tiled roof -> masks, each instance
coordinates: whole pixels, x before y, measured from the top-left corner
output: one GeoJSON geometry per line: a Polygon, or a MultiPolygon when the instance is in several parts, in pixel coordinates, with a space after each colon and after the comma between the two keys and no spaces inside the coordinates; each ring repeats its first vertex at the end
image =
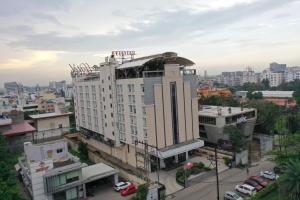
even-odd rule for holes
{"type": "Polygon", "coordinates": [[[13,137],[11,136],[19,135],[27,133],[35,132],[36,130],[35,128],[31,126],[28,122],[24,121],[24,122],[17,124],[15,124],[11,125],[11,129],[5,132],[3,132],[3,135],[6,137],[13,137]]]}

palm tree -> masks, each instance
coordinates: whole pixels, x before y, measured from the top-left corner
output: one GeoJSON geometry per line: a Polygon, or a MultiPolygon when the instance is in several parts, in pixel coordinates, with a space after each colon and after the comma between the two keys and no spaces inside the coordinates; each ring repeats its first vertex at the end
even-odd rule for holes
{"type": "Polygon", "coordinates": [[[280,191],[281,194],[282,192],[282,195],[288,196],[290,200],[299,200],[300,198],[300,160],[292,160],[294,161],[290,161],[286,166],[286,168],[283,175],[282,176],[279,181],[280,191]]]}

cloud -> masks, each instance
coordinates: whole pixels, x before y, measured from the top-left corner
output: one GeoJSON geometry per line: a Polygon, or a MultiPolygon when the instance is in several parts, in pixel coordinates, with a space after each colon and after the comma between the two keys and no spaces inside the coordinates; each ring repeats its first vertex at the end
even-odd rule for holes
{"type": "Polygon", "coordinates": [[[9,69],[22,69],[27,68],[40,63],[47,62],[53,62],[57,60],[57,57],[55,52],[37,51],[35,52],[33,52],[29,57],[21,58],[23,59],[18,58],[10,59],[4,62],[0,63],[0,70],[9,69]]]}
{"type": "Polygon", "coordinates": [[[176,11],[168,12],[164,10],[156,10],[152,16],[148,14],[148,19],[143,18],[139,22],[135,22],[126,28],[116,29],[116,31],[109,34],[96,35],[86,34],[71,36],[65,36],[60,33],[27,34],[24,39],[20,39],[8,44],[14,47],[22,47],[37,50],[48,50],[79,51],[103,51],[116,48],[136,48],[142,46],[149,46],[174,43],[182,42],[186,41],[188,36],[194,32],[201,32],[202,36],[212,31],[254,16],[257,16],[295,1],[296,0],[262,0],[249,3],[249,2],[237,4],[231,7],[227,7],[200,13],[189,12],[185,9],[177,9],[176,11]],[[143,23],[149,19],[150,19],[151,23],[143,23]]]}
{"type": "Polygon", "coordinates": [[[42,12],[43,11],[48,11],[67,10],[70,8],[71,4],[70,0],[24,0],[26,1],[20,0],[3,0],[1,1],[0,12],[0,16],[4,17],[11,16],[21,15],[25,13],[29,13],[38,11],[42,12]]]}
{"type": "Polygon", "coordinates": [[[38,20],[41,20],[50,22],[57,25],[62,25],[58,20],[57,18],[51,15],[43,13],[41,13],[35,12],[37,13],[33,13],[32,16],[33,17],[38,20]]]}

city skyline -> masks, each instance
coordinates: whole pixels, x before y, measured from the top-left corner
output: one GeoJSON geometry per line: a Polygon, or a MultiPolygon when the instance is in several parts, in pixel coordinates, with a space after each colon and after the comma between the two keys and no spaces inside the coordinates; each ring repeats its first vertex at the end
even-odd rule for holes
{"type": "Polygon", "coordinates": [[[297,33],[300,31],[300,15],[297,11],[300,7],[300,0],[273,0],[189,1],[132,1],[128,2],[118,1],[109,2],[99,1],[84,2],[79,0],[75,1],[47,1],[43,2],[32,0],[24,2],[16,1],[4,1],[0,9],[0,18],[2,22],[0,28],[1,51],[0,60],[0,85],[9,81],[19,81],[26,85],[34,85],[38,83],[45,86],[51,80],[66,80],[70,82],[68,64],[86,62],[91,65],[98,64],[103,61],[105,56],[109,56],[112,50],[135,50],[138,57],[157,52],[174,51],[193,60],[199,73],[203,74],[206,69],[209,75],[218,74],[222,71],[235,71],[242,70],[247,66],[254,67],[254,71],[261,71],[269,66],[271,62],[285,63],[289,66],[299,65],[300,59],[297,54],[300,50],[299,44],[300,39],[297,33]]]}

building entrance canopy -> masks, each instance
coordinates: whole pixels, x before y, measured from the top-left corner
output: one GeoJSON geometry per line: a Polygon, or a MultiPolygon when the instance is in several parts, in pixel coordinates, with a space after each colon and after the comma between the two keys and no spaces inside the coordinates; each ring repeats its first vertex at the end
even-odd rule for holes
{"type": "Polygon", "coordinates": [[[108,177],[113,175],[118,174],[118,171],[111,167],[102,163],[97,163],[99,164],[96,164],[82,168],[82,170],[83,182],[86,183],[94,181],[108,177]]]}
{"type": "Polygon", "coordinates": [[[204,146],[204,141],[200,140],[193,140],[193,141],[182,143],[174,145],[173,146],[158,150],[154,150],[150,152],[150,154],[161,159],[163,159],[177,155],[183,153],[199,148],[204,146]]]}

